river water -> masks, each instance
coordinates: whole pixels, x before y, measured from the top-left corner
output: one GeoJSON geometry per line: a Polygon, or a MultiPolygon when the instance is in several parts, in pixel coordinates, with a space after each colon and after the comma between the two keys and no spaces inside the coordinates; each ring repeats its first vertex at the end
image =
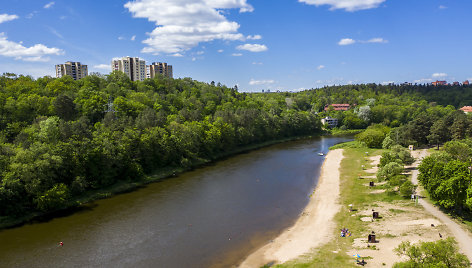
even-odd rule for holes
{"type": "Polygon", "coordinates": [[[236,265],[250,253],[266,243],[293,224],[307,203],[317,181],[324,158],[318,152],[328,153],[328,147],[350,139],[345,137],[322,137],[312,139],[283,143],[232,157],[160,182],[151,184],[135,191],[92,203],[82,210],[73,214],[38,223],[27,224],[21,227],[0,231],[0,267],[230,267],[236,265]],[[65,244],[61,247],[57,245],[61,241],[65,244]]]}

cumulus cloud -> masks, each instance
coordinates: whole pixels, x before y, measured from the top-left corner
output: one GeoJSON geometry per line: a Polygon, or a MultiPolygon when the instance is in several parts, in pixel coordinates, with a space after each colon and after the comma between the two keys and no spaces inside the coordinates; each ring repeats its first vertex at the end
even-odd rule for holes
{"type": "Polygon", "coordinates": [[[119,35],[118,40],[124,40],[126,39],[122,36],[120,36],[119,35]]]}
{"type": "Polygon", "coordinates": [[[20,17],[16,15],[2,14],[0,14],[0,23],[2,23],[16,19],[17,19],[20,17]]]}
{"type": "Polygon", "coordinates": [[[243,44],[245,45],[240,45],[236,47],[236,49],[241,50],[246,50],[252,52],[262,52],[268,50],[267,46],[259,44],[243,44]]]}
{"type": "Polygon", "coordinates": [[[133,41],[135,41],[136,37],[136,35],[133,35],[130,40],[133,41]]]}
{"type": "Polygon", "coordinates": [[[316,68],[319,70],[321,70],[325,68],[325,66],[324,65],[320,65],[316,68]]]}
{"type": "Polygon", "coordinates": [[[216,52],[221,53],[225,51],[222,49],[220,49],[216,52]]]}
{"type": "Polygon", "coordinates": [[[244,55],[241,53],[233,53],[232,56],[238,57],[244,55]]]}
{"type": "Polygon", "coordinates": [[[56,2],[50,2],[43,7],[46,9],[48,9],[52,7],[55,3],[56,2]]]}
{"type": "Polygon", "coordinates": [[[248,40],[258,40],[262,39],[262,36],[260,35],[250,35],[246,37],[248,40]]]}
{"type": "Polygon", "coordinates": [[[257,80],[251,79],[249,83],[249,85],[263,85],[272,84],[276,82],[273,80],[257,80]]]}
{"type": "Polygon", "coordinates": [[[104,69],[108,70],[111,69],[111,68],[110,64],[100,64],[98,65],[94,65],[93,68],[98,69],[104,69]]]}
{"type": "Polygon", "coordinates": [[[347,11],[353,12],[355,11],[368,9],[377,8],[381,4],[387,0],[300,0],[298,1],[306,4],[318,6],[323,5],[330,5],[330,10],[343,9],[347,11]]]}
{"type": "Polygon", "coordinates": [[[150,53],[154,54],[165,53],[172,54],[177,53],[181,54],[203,42],[209,42],[215,40],[223,40],[227,41],[244,40],[245,36],[238,32],[240,25],[236,22],[230,21],[224,16],[223,9],[239,9],[240,12],[253,12],[253,7],[247,3],[247,0],[143,0],[129,1],[124,5],[132,14],[134,18],[144,18],[156,24],[156,28],[152,32],[148,33],[149,38],[142,42],[147,45],[142,50],[143,53],[150,53]]]}
{"type": "Polygon", "coordinates": [[[50,60],[50,58],[44,56],[49,55],[60,55],[64,54],[64,50],[57,48],[49,48],[42,44],[36,44],[31,47],[27,47],[23,46],[21,42],[17,43],[9,40],[3,31],[0,35],[0,56],[13,57],[18,60],[29,61],[40,61],[45,62],[50,60]]]}
{"type": "Polygon", "coordinates": [[[350,45],[356,43],[356,41],[350,38],[345,38],[341,39],[338,43],[338,45],[344,46],[346,45],[350,45]]]}
{"type": "Polygon", "coordinates": [[[261,62],[252,62],[253,65],[263,65],[263,63],[261,62]]]}
{"type": "Polygon", "coordinates": [[[447,74],[445,73],[433,73],[432,76],[434,78],[443,78],[447,77],[447,74]]]}

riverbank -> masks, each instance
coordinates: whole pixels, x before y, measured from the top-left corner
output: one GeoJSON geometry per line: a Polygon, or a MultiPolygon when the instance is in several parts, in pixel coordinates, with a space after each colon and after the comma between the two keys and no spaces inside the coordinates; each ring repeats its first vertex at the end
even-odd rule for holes
{"type": "Polygon", "coordinates": [[[250,255],[241,263],[240,267],[259,267],[269,263],[273,264],[278,263],[282,263],[295,258],[305,253],[309,253],[311,249],[328,242],[333,235],[332,229],[336,226],[333,219],[341,207],[338,201],[340,190],[340,176],[339,169],[343,156],[343,150],[333,150],[328,153],[322,167],[321,174],[316,188],[307,206],[299,218],[293,226],[286,230],[271,242],[250,255]]]}
{"type": "MultiPolygon", "coordinates": [[[[379,160],[383,150],[350,147],[349,143],[344,150],[344,157],[340,167],[340,196],[339,201],[341,208],[334,218],[333,222],[335,227],[330,230],[332,239],[308,253],[297,257],[282,264],[273,266],[278,268],[287,267],[358,267],[355,256],[360,255],[366,262],[365,267],[392,267],[395,263],[406,259],[398,257],[394,250],[402,241],[409,241],[414,244],[420,241],[429,242],[449,237],[454,235],[447,223],[443,221],[409,198],[405,198],[398,194],[395,188],[391,188],[384,182],[378,182],[375,175],[378,169],[379,160]],[[352,235],[348,237],[339,237],[340,228],[348,228],[352,235]],[[369,243],[367,238],[373,231],[376,236],[376,243],[369,243]],[[373,219],[373,211],[378,212],[380,217],[373,219]],[[375,182],[374,187],[370,186],[370,181],[375,182]],[[348,209],[352,203],[354,209],[348,209]]],[[[412,176],[411,172],[416,170],[419,161],[405,169],[405,175],[412,176]]],[[[418,151],[414,151],[413,156],[418,159],[422,158],[418,151]]]]}
{"type": "Polygon", "coordinates": [[[231,151],[221,153],[215,156],[211,159],[202,159],[194,161],[185,167],[171,167],[157,170],[151,174],[143,177],[142,179],[134,181],[121,181],[113,185],[104,188],[88,191],[68,202],[63,209],[56,211],[44,213],[38,212],[34,212],[17,217],[8,217],[0,218],[0,230],[3,229],[17,227],[30,222],[42,222],[56,217],[70,214],[81,209],[88,204],[94,201],[115,196],[116,195],[133,191],[148,184],[161,181],[166,179],[170,179],[184,172],[211,164],[235,155],[241,154],[280,143],[317,137],[324,135],[329,135],[329,133],[321,133],[317,135],[305,136],[298,136],[287,138],[268,141],[260,143],[243,146],[231,151]]]}

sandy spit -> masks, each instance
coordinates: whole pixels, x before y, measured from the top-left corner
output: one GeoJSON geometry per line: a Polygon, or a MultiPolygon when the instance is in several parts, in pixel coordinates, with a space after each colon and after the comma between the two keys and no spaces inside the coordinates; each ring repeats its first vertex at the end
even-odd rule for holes
{"type": "Polygon", "coordinates": [[[341,161],[343,158],[343,149],[338,149],[329,152],[323,164],[318,184],[307,206],[294,225],[283,232],[279,236],[269,243],[260,248],[251,254],[243,261],[239,267],[244,268],[248,268],[259,267],[268,263],[283,263],[309,252],[313,249],[327,243],[334,234],[335,223],[333,218],[339,211],[341,207],[338,201],[340,193],[340,174],[339,170],[341,161]]]}

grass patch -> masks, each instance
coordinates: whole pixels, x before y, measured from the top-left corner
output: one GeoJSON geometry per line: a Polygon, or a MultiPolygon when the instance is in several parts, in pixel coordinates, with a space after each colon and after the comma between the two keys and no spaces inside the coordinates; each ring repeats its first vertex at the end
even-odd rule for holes
{"type": "Polygon", "coordinates": [[[348,141],[350,142],[346,142],[334,145],[335,146],[330,147],[330,150],[338,149],[355,148],[367,148],[366,146],[361,143],[357,141],[348,141]]]}

